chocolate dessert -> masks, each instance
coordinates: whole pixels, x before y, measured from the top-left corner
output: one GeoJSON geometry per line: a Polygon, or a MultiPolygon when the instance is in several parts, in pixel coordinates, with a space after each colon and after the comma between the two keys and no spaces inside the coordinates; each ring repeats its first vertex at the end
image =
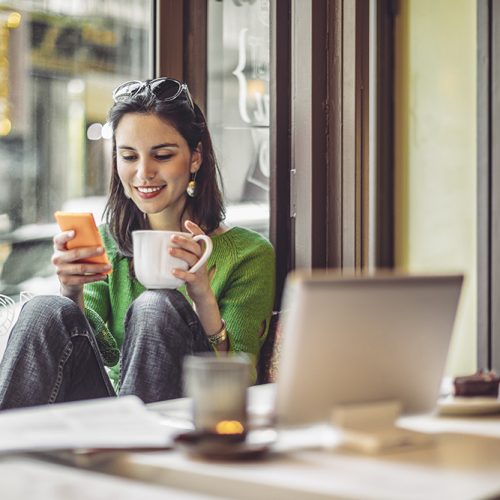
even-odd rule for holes
{"type": "Polygon", "coordinates": [[[481,370],[473,375],[457,377],[454,380],[454,395],[461,397],[491,397],[498,398],[499,394],[499,390],[500,378],[495,371],[487,371],[481,370]]]}

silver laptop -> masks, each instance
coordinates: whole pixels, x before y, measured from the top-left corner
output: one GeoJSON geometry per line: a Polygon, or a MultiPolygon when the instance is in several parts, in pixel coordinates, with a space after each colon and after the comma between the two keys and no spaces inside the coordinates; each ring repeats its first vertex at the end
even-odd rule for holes
{"type": "Polygon", "coordinates": [[[323,271],[314,273],[296,272],[290,274],[285,287],[282,330],[283,342],[280,356],[276,398],[277,421],[288,426],[329,420],[333,409],[340,405],[359,404],[398,399],[405,414],[428,412],[434,408],[438,397],[456,314],[463,279],[461,275],[443,276],[413,276],[392,274],[384,275],[348,277],[323,271]]]}

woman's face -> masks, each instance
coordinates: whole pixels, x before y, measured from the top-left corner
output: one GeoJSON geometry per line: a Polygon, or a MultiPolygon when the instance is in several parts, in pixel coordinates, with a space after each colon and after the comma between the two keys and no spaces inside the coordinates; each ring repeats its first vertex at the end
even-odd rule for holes
{"type": "Polygon", "coordinates": [[[150,215],[162,213],[169,218],[180,216],[184,207],[186,194],[186,188],[190,178],[190,174],[197,171],[202,160],[200,151],[191,152],[187,143],[180,133],[172,126],[166,123],[153,114],[130,113],[123,116],[115,131],[117,154],[117,171],[125,191],[141,211],[150,215]]]}

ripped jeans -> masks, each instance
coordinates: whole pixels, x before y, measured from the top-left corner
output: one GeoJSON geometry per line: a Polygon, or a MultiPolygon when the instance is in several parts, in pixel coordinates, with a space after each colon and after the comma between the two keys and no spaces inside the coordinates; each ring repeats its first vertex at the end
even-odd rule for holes
{"type": "MultiPolygon", "coordinates": [[[[11,332],[0,368],[0,409],[40,405],[44,404],[116,396],[115,392],[106,371],[92,330],[84,314],[75,302],[67,298],[58,296],[37,296],[28,301],[22,308],[17,322],[11,332]]],[[[126,316],[124,341],[121,351],[120,395],[136,395],[146,403],[181,397],[183,393],[182,366],[184,356],[197,352],[211,351],[210,346],[197,315],[183,295],[175,290],[149,290],[142,293],[131,305],[126,316]]]]}

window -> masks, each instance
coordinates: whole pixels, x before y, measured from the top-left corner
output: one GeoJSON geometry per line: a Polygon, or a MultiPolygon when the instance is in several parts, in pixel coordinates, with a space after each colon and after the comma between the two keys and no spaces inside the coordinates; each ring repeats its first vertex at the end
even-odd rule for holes
{"type": "Polygon", "coordinates": [[[152,74],[151,25],[153,0],[90,0],[83,2],[70,2],[63,0],[17,0],[13,2],[0,2],[0,158],[0,293],[18,298],[20,292],[49,293],[56,292],[58,287],[50,260],[52,252],[52,237],[57,230],[53,218],[54,210],[94,211],[97,220],[101,217],[108,185],[111,165],[111,149],[110,132],[106,125],[107,112],[112,103],[111,98],[112,89],[119,83],[128,79],[146,78],[152,74]]]}
{"type": "Polygon", "coordinates": [[[227,207],[227,222],[249,227],[267,236],[269,232],[270,129],[270,0],[236,0],[228,1],[208,0],[207,60],[207,117],[224,182],[224,189],[227,207]]]}

